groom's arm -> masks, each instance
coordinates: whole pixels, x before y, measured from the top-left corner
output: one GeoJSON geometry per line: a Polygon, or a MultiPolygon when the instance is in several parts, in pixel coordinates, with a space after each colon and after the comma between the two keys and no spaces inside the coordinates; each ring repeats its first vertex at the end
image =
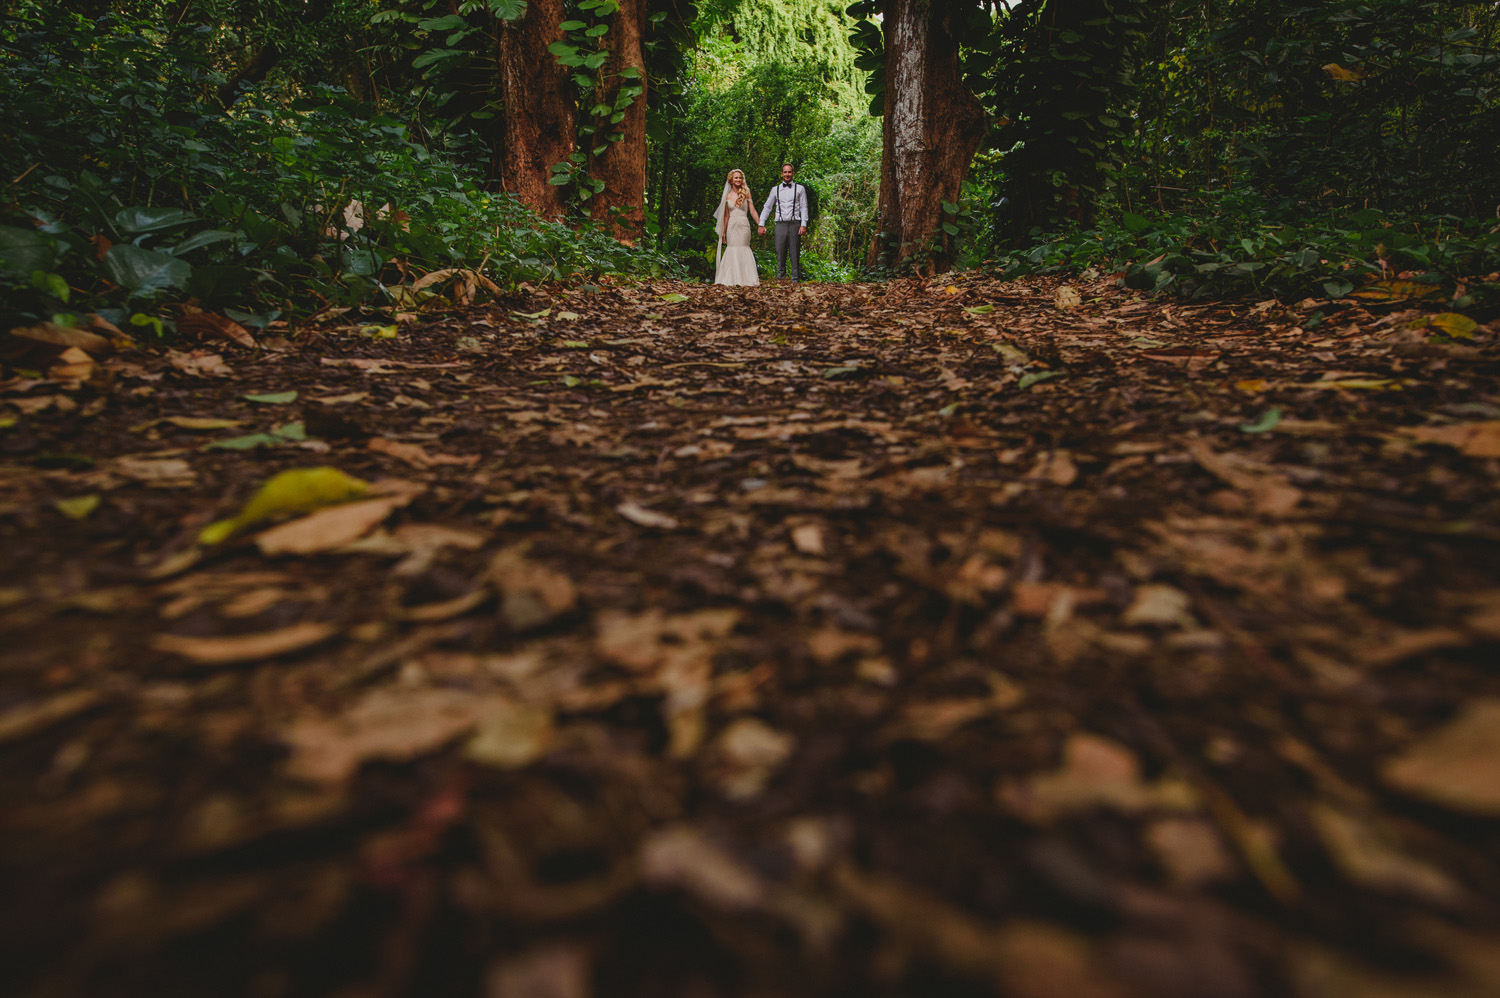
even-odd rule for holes
{"type": "Polygon", "coordinates": [[[807,225],[809,220],[806,188],[802,185],[798,185],[801,193],[801,196],[797,210],[797,220],[799,223],[799,235],[805,235],[807,230],[807,225]]]}
{"type": "Polygon", "coordinates": [[[766,223],[770,218],[772,205],[776,197],[777,191],[773,185],[768,195],[760,214],[759,221],[760,223],[759,228],[760,234],[765,234],[766,223]]]}

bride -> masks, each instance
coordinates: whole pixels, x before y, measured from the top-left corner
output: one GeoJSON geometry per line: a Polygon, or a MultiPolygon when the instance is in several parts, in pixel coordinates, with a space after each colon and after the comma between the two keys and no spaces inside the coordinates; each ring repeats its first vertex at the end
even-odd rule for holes
{"type": "Polygon", "coordinates": [[[716,272],[714,284],[757,286],[760,282],[750,242],[752,226],[760,224],[753,198],[740,169],[733,169],[728,174],[720,201],[714,213],[716,224],[716,272]],[[718,252],[720,246],[724,246],[721,256],[718,252]]]}

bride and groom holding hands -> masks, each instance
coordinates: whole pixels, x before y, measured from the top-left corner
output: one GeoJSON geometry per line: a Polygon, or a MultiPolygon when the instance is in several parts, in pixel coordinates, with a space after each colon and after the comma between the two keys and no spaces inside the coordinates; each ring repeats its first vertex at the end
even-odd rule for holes
{"type": "Polygon", "coordinates": [[[756,213],[754,200],[741,169],[732,169],[727,176],[720,201],[714,213],[716,232],[716,284],[752,286],[760,283],[753,253],[750,247],[752,219],[760,235],[766,235],[768,221],[774,226],[778,279],[787,277],[789,257],[791,278],[795,283],[802,280],[800,265],[800,239],[806,234],[809,215],[806,187],[794,182],[795,168],[787,162],[781,166],[782,182],[772,188],[760,212],[756,213]]]}

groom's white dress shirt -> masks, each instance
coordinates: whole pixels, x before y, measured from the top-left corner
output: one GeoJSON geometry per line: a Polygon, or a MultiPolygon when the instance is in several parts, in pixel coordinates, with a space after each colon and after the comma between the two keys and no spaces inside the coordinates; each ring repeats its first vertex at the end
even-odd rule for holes
{"type": "Polygon", "coordinates": [[[771,189],[761,213],[762,225],[766,224],[769,219],[782,222],[795,221],[804,226],[808,222],[806,192],[802,184],[781,182],[777,184],[771,189]],[[772,217],[771,212],[773,204],[777,206],[777,214],[772,217]]]}

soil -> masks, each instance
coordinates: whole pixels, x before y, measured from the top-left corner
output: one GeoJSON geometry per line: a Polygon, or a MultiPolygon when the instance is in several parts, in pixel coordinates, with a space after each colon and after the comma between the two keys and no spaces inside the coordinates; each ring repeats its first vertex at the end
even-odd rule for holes
{"type": "Polygon", "coordinates": [[[683,283],[526,289],[507,300],[386,326],[334,317],[252,335],[224,319],[183,322],[206,339],[182,348],[10,343],[0,401],[0,992],[30,996],[471,996],[534,998],[1007,995],[1020,997],[1500,996],[1500,330],[1407,301],[1195,304],[1136,295],[1107,280],[1001,282],[960,274],[932,282],[723,288],[683,283]]]}

